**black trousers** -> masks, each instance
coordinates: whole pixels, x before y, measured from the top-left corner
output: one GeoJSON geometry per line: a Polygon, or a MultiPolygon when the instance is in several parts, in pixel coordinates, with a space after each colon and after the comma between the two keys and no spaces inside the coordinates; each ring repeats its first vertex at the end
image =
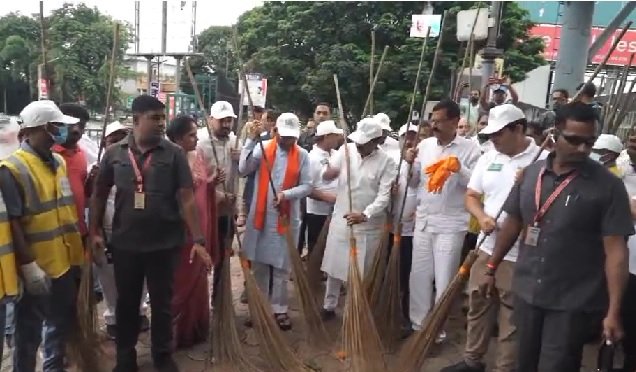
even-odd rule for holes
{"type": "Polygon", "coordinates": [[[623,317],[623,325],[625,333],[625,337],[623,343],[623,347],[625,356],[624,367],[624,372],[636,372],[636,275],[630,273],[627,288],[624,294],[624,300],[622,309],[623,317]]]}
{"type": "MultiPolygon", "coordinates": [[[[402,313],[405,321],[410,323],[409,312],[410,279],[410,275],[412,263],[413,237],[411,236],[402,236],[400,240],[400,289],[402,313]]],[[[393,246],[393,234],[389,234],[389,252],[393,246]]]]}
{"type": "Polygon", "coordinates": [[[172,316],[171,305],[173,294],[174,275],[179,256],[179,248],[140,253],[140,252],[122,250],[114,248],[113,253],[113,259],[114,273],[118,296],[116,307],[116,318],[118,329],[116,342],[117,350],[117,366],[115,371],[120,372],[136,371],[137,366],[136,361],[137,355],[135,349],[138,337],[140,324],[139,308],[145,279],[149,294],[152,317],[151,328],[151,352],[154,363],[162,363],[171,356],[172,348],[172,316]]]}
{"type": "Polygon", "coordinates": [[[226,250],[231,247],[226,247],[226,241],[228,236],[233,233],[234,229],[234,218],[230,216],[221,216],[217,218],[217,241],[219,249],[219,259],[218,263],[214,267],[213,275],[212,292],[210,299],[213,301],[217,292],[218,284],[221,278],[220,271],[226,254],[226,250]]]}
{"type": "Polygon", "coordinates": [[[318,238],[328,216],[326,215],[319,215],[307,213],[304,219],[306,225],[307,237],[308,254],[312,254],[313,248],[317,242],[318,238]]]}
{"type": "Polygon", "coordinates": [[[581,363],[583,348],[589,337],[589,326],[599,314],[576,311],[560,311],[550,310],[534,306],[517,297],[515,304],[514,313],[514,321],[517,328],[518,346],[518,359],[517,372],[579,372],[581,368],[581,363]]]}
{"type": "MultiPolygon", "coordinates": [[[[306,239],[305,234],[307,230],[306,209],[306,198],[302,198],[300,202],[301,225],[299,233],[297,249],[298,249],[300,255],[302,256],[303,251],[305,244],[306,239]]],[[[312,245],[308,245],[309,249],[311,249],[312,245]]]]}

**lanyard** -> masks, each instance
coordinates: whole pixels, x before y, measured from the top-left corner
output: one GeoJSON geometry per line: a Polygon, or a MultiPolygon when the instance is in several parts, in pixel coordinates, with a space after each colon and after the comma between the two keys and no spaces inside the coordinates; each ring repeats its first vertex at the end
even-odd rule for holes
{"type": "Polygon", "coordinates": [[[547,212],[556,199],[561,193],[577,175],[576,171],[572,173],[563,181],[559,185],[549,196],[542,206],[540,204],[541,193],[542,179],[545,172],[545,167],[543,167],[540,172],[535,187],[535,199],[536,207],[537,211],[534,218],[534,225],[537,226],[542,218],[547,212]]]}
{"type": "Polygon", "coordinates": [[[135,175],[135,183],[137,188],[137,192],[143,192],[143,173],[148,167],[150,163],[152,156],[151,152],[146,159],[143,164],[143,168],[140,170],[137,163],[136,159],[129,147],[128,151],[128,155],[132,165],[135,175]]]}

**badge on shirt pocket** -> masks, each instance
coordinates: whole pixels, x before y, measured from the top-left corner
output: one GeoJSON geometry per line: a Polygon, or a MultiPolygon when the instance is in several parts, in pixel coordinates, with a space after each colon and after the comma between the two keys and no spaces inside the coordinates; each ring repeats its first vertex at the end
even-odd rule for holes
{"type": "Polygon", "coordinates": [[[503,164],[495,163],[491,163],[488,168],[487,171],[493,171],[498,172],[502,170],[503,166],[503,164]]]}
{"type": "Polygon", "coordinates": [[[70,186],[70,184],[67,178],[61,178],[60,181],[60,188],[62,196],[72,196],[72,192],[70,186]]]}

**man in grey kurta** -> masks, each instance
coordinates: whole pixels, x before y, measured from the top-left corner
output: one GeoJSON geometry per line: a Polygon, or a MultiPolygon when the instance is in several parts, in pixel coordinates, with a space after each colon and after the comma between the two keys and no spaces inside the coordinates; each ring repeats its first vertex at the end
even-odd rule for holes
{"type": "Polygon", "coordinates": [[[255,173],[255,187],[247,220],[243,243],[244,255],[252,262],[252,271],[261,290],[270,301],[279,326],[284,330],[291,329],[291,324],[287,315],[288,305],[287,284],[290,274],[290,264],[286,238],[279,230],[279,203],[285,201],[289,202],[289,218],[293,241],[297,241],[300,225],[299,201],[309,195],[312,189],[308,153],[296,144],[300,131],[300,123],[295,114],[285,113],[277,119],[274,139],[263,142],[263,147],[257,144],[256,139],[260,137],[260,125],[254,125],[242,150],[239,165],[239,174],[244,176],[255,173]],[[258,198],[260,193],[265,191],[259,182],[263,155],[262,148],[269,149],[273,141],[276,141],[275,157],[265,159],[272,168],[271,175],[277,194],[273,194],[271,187],[267,185],[267,197],[263,228],[258,228],[256,223],[258,198]],[[282,187],[288,166],[289,153],[296,151],[298,155],[298,176],[295,184],[287,188],[282,187]]]}

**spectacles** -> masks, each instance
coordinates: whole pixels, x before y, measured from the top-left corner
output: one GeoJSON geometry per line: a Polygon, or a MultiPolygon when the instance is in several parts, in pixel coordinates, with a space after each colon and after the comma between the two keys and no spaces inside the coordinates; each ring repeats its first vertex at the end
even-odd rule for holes
{"type": "Polygon", "coordinates": [[[589,147],[592,147],[596,141],[597,138],[594,136],[590,137],[586,137],[574,135],[567,135],[562,132],[558,132],[560,136],[561,136],[570,144],[574,146],[579,146],[582,144],[584,144],[589,147]]]}

